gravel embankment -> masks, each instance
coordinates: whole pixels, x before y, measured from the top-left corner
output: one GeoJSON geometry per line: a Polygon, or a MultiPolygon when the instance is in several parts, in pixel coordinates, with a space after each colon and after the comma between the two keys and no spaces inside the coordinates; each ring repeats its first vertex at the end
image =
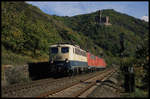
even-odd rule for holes
{"type": "Polygon", "coordinates": [[[117,72],[113,74],[109,79],[105,81],[101,84],[98,84],[96,89],[89,95],[86,97],[91,98],[101,98],[104,97],[102,98],[107,97],[105,98],[110,97],[120,97],[120,92],[119,94],[120,87],[119,82],[117,80],[118,73],[117,72]]]}

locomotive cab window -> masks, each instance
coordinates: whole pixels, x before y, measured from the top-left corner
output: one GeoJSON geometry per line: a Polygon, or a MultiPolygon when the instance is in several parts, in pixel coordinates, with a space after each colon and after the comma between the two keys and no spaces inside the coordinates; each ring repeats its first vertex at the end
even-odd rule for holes
{"type": "Polygon", "coordinates": [[[68,53],[69,51],[69,47],[62,47],[61,50],[62,53],[68,53]]]}
{"type": "Polygon", "coordinates": [[[56,47],[52,47],[51,49],[51,53],[55,53],[54,54],[58,53],[58,48],[56,47]]]}

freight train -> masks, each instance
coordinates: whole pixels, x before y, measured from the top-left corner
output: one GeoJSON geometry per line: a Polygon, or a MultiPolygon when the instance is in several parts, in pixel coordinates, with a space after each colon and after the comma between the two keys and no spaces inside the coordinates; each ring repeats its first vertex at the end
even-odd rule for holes
{"type": "Polygon", "coordinates": [[[65,43],[58,43],[60,44],[51,45],[50,47],[50,51],[49,49],[50,55],[48,56],[50,56],[49,60],[51,68],[51,73],[64,74],[79,74],[83,72],[87,72],[103,69],[107,68],[106,67],[106,63],[104,59],[97,56],[95,56],[89,52],[86,51],[80,48],[79,46],[71,44],[65,43]]]}

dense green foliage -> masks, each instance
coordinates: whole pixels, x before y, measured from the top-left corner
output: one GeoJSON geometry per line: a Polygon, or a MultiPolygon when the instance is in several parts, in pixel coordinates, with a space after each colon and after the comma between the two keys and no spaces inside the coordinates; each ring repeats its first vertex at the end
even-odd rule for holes
{"type": "Polygon", "coordinates": [[[148,39],[146,39],[144,38],[142,43],[138,46],[136,51],[135,52],[135,56],[133,57],[125,57],[121,59],[121,65],[120,67],[123,72],[123,74],[127,72],[124,72],[124,68],[122,67],[126,67],[129,66],[134,68],[135,79],[135,83],[136,89],[134,93],[133,95],[133,93],[128,95],[126,95],[124,96],[134,97],[132,96],[136,97],[134,96],[139,97],[146,97],[148,96],[149,86],[148,88],[149,84],[149,81],[148,83],[149,79],[148,75],[149,73],[148,74],[149,66],[149,49],[148,45],[149,45],[148,39]]]}

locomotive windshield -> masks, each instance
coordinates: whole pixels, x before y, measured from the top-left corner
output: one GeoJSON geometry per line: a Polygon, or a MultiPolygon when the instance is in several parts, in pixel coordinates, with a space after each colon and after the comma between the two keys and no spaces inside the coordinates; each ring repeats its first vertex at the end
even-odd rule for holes
{"type": "Polygon", "coordinates": [[[51,49],[51,53],[55,54],[58,53],[58,48],[56,47],[52,47],[51,49]]]}
{"type": "Polygon", "coordinates": [[[62,47],[61,50],[62,53],[68,53],[69,51],[69,47],[62,47]]]}

